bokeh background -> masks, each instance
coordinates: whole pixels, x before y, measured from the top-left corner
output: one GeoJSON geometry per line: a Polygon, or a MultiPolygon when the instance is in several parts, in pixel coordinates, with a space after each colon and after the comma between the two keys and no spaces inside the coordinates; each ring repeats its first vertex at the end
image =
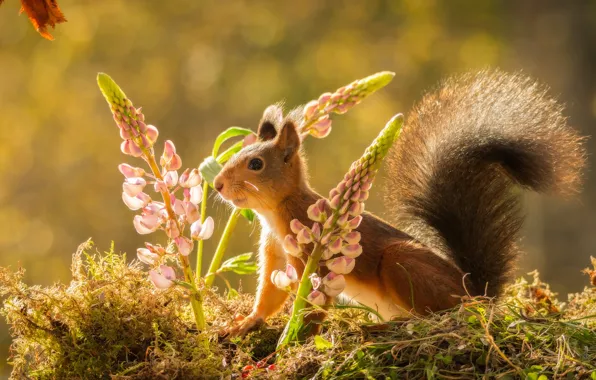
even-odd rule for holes
{"type": "MultiPolygon", "coordinates": [[[[388,1],[231,1],[58,0],[68,22],[57,27],[54,42],[45,41],[35,32],[24,15],[18,16],[19,1],[6,0],[0,9],[0,266],[25,267],[29,283],[69,282],[70,256],[79,244],[91,236],[100,250],[108,249],[112,241],[118,251],[134,253],[145,239],[136,234],[131,222],[134,214],[121,203],[121,176],[116,167],[120,162],[136,163],[120,153],[118,132],[94,79],[99,70],[111,74],[137,106],[143,106],[148,121],[160,128],[160,137],[174,140],[186,166],[198,165],[208,153],[215,136],[229,125],[255,128],[265,106],[283,99],[289,107],[298,105],[360,77],[385,69],[397,72],[392,83],[347,114],[335,118],[333,135],[323,140],[307,139],[313,187],[326,193],[394,113],[408,111],[416,100],[442,77],[467,70],[495,67],[513,71],[521,70],[550,85],[553,93],[566,104],[570,122],[587,135],[594,135],[596,116],[596,1],[444,1],[422,0],[388,1]]],[[[588,170],[584,193],[572,203],[526,195],[527,220],[523,243],[527,253],[521,260],[519,274],[535,269],[561,294],[578,290],[587,282],[579,272],[596,252],[596,174],[588,170]]],[[[254,250],[259,229],[241,221],[228,255],[254,250]]],[[[222,231],[229,209],[211,196],[209,213],[216,219],[216,235],[222,231]]],[[[10,342],[6,324],[0,327],[0,357],[6,356],[10,342]]],[[[378,189],[366,208],[384,214],[378,189]]],[[[243,290],[252,292],[255,280],[253,276],[241,278],[243,290]]],[[[587,141],[589,153],[595,152],[596,139],[587,141]]],[[[206,244],[207,253],[214,251],[214,239],[206,244]]],[[[0,371],[7,371],[5,360],[0,360],[0,371]]],[[[238,287],[240,279],[231,280],[238,287]]]]}

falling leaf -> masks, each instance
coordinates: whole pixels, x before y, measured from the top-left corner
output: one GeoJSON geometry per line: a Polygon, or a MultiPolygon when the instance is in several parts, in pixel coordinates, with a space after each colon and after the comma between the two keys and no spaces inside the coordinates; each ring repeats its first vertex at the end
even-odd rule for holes
{"type": "MultiPolygon", "coordinates": [[[[48,25],[54,28],[56,24],[62,23],[67,21],[60,9],[57,3],[57,0],[21,0],[21,4],[22,6],[20,12],[25,12],[36,30],[41,34],[41,36],[49,40],[54,40],[53,36],[46,30],[48,25]]],[[[4,0],[0,0],[1,3],[4,0]]]]}

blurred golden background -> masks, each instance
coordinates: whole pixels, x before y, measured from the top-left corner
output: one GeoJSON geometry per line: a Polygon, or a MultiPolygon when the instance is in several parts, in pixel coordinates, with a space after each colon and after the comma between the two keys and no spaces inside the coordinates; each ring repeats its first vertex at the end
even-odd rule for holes
{"type": "MultiPolygon", "coordinates": [[[[393,82],[344,116],[336,116],[332,136],[323,140],[307,139],[306,146],[314,188],[326,193],[395,112],[407,112],[415,101],[442,77],[467,70],[497,66],[510,71],[521,70],[550,85],[553,93],[566,104],[570,122],[587,135],[594,135],[596,116],[596,1],[444,1],[422,0],[388,1],[226,1],[58,0],[68,22],[51,31],[56,41],[43,40],[33,29],[25,16],[18,17],[19,1],[6,0],[0,9],[0,266],[25,267],[29,283],[69,282],[70,256],[79,244],[91,236],[100,250],[107,250],[113,240],[117,250],[130,253],[130,258],[147,237],[137,235],[132,225],[133,214],[121,201],[122,176],[116,168],[120,162],[140,163],[120,153],[120,136],[94,78],[99,70],[111,74],[137,106],[142,106],[148,122],[160,128],[160,139],[173,139],[186,167],[199,164],[208,153],[216,135],[231,124],[255,128],[264,107],[283,99],[290,108],[378,70],[396,71],[393,82]]],[[[587,282],[579,272],[596,252],[596,176],[589,170],[583,195],[571,202],[526,196],[527,220],[523,244],[527,251],[520,264],[520,274],[537,268],[558,293],[577,291],[587,282]]],[[[227,256],[254,250],[259,230],[241,221],[227,256]]],[[[227,217],[228,207],[210,197],[210,214],[216,218],[215,238],[221,233],[227,217]]],[[[379,186],[366,208],[383,215],[379,186]]],[[[9,341],[6,324],[0,328],[1,357],[7,354],[9,341]]],[[[241,278],[244,291],[254,290],[254,276],[241,278]]],[[[216,238],[206,243],[207,263],[216,243],[216,238]]],[[[589,153],[595,152],[596,139],[587,141],[589,153]]],[[[148,239],[163,239],[157,233],[148,239]]]]}

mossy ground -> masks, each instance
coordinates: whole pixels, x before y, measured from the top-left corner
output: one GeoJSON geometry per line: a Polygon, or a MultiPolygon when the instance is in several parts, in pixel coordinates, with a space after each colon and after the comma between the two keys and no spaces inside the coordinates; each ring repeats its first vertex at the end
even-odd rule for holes
{"type": "Polygon", "coordinates": [[[66,379],[233,379],[242,377],[242,370],[247,364],[256,367],[244,377],[261,378],[362,378],[375,379],[428,378],[467,379],[488,377],[541,379],[552,378],[596,378],[596,288],[588,287],[581,293],[570,295],[567,304],[558,302],[547,286],[534,277],[530,282],[521,279],[508,288],[506,296],[497,302],[482,298],[465,299],[460,307],[438,314],[379,324],[371,320],[365,311],[353,308],[330,310],[321,335],[287,351],[275,353],[276,342],[286,321],[287,310],[260,330],[240,339],[222,340],[217,334],[236,314],[250,312],[252,297],[246,294],[226,298],[211,292],[206,295],[209,347],[200,346],[199,336],[193,324],[186,294],[181,288],[157,292],[148,280],[146,271],[137,263],[127,264],[124,256],[112,252],[91,254],[88,245],[83,245],[73,257],[73,280],[68,286],[59,284],[49,287],[29,286],[23,283],[24,270],[0,269],[0,292],[5,298],[3,313],[11,326],[13,378],[66,379]],[[275,369],[257,368],[267,363],[266,367],[275,361],[275,369]]]}

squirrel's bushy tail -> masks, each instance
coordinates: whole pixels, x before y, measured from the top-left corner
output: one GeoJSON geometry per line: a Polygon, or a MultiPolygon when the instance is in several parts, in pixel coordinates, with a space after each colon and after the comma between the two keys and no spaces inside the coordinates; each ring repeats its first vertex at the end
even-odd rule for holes
{"type": "Polygon", "coordinates": [[[547,95],[545,88],[524,76],[507,74],[499,71],[484,71],[448,79],[435,91],[425,96],[409,115],[402,133],[388,159],[391,174],[387,181],[386,202],[398,227],[443,254],[450,256],[469,278],[474,294],[498,295],[511,274],[517,254],[516,235],[522,223],[519,198],[510,185],[517,184],[536,191],[568,195],[576,192],[581,184],[581,172],[584,165],[584,150],[580,136],[566,124],[561,105],[547,95]]]}

